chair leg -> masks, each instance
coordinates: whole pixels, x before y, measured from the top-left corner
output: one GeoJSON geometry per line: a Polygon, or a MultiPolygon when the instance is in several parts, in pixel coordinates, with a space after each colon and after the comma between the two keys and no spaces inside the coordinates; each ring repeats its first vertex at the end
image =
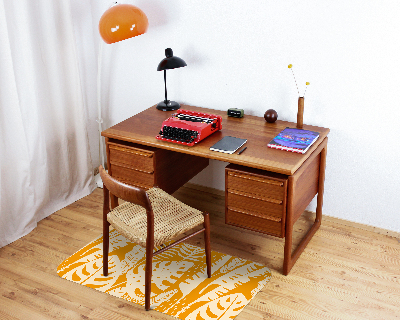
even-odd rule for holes
{"type": "Polygon", "coordinates": [[[109,228],[110,224],[107,220],[107,214],[110,212],[109,207],[109,192],[107,188],[103,182],[103,195],[104,199],[103,206],[103,274],[104,276],[108,276],[108,263],[109,243],[109,228]]]}
{"type": "Polygon", "coordinates": [[[145,278],[145,307],[146,311],[150,310],[150,301],[151,289],[152,269],[152,262],[154,245],[151,241],[147,241],[146,246],[146,257],[145,278]]]}
{"type": "Polygon", "coordinates": [[[210,239],[210,224],[209,215],[206,211],[204,214],[204,225],[205,231],[204,229],[205,248],[206,256],[207,272],[208,278],[211,278],[211,258],[210,239]]]}
{"type": "Polygon", "coordinates": [[[110,223],[106,220],[107,221],[103,221],[103,274],[104,276],[108,276],[108,263],[109,243],[109,227],[110,223]]]}

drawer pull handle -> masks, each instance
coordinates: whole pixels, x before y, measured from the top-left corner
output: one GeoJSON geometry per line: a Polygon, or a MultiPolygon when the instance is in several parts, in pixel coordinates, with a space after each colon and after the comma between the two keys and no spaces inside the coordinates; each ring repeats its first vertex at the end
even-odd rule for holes
{"type": "Polygon", "coordinates": [[[230,172],[228,172],[229,175],[235,177],[250,180],[256,181],[260,182],[274,185],[282,187],[283,186],[283,182],[282,182],[271,180],[264,179],[251,176],[238,174],[230,172]]]}
{"type": "Polygon", "coordinates": [[[133,154],[139,155],[140,156],[149,157],[149,158],[153,157],[153,154],[151,153],[146,153],[138,150],[127,148],[125,148],[117,146],[110,145],[110,148],[116,150],[123,152],[127,152],[133,154]]]}
{"type": "Polygon", "coordinates": [[[234,208],[229,207],[229,210],[243,214],[265,219],[277,222],[281,222],[282,220],[281,218],[265,215],[258,215],[247,212],[234,208]]]}
{"type": "Polygon", "coordinates": [[[228,190],[228,192],[236,195],[243,196],[245,197],[254,199],[264,201],[281,205],[283,202],[282,200],[278,200],[270,198],[264,198],[256,197],[256,196],[245,193],[243,193],[236,191],[232,190],[228,190]]]}

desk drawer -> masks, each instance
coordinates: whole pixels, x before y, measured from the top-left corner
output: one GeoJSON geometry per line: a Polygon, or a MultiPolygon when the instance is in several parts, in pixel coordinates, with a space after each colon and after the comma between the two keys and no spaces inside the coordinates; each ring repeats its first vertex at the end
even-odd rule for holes
{"type": "Polygon", "coordinates": [[[124,166],[113,164],[112,167],[112,176],[117,179],[127,184],[136,186],[147,190],[147,189],[151,188],[154,184],[154,174],[140,171],[128,168],[124,166]]]}
{"type": "Polygon", "coordinates": [[[286,181],[282,180],[278,180],[258,174],[257,175],[246,172],[234,170],[234,171],[228,168],[227,177],[227,182],[230,189],[253,194],[261,198],[270,198],[283,201],[286,191],[284,187],[286,181]]]}
{"type": "Polygon", "coordinates": [[[261,170],[231,164],[226,167],[225,172],[226,183],[225,190],[225,223],[280,237],[284,237],[285,233],[286,208],[287,186],[287,176],[261,170]]]}
{"type": "Polygon", "coordinates": [[[124,146],[110,143],[109,145],[110,159],[111,165],[119,165],[139,171],[152,174],[154,171],[154,167],[153,158],[155,152],[128,146],[124,146]]]}
{"type": "Polygon", "coordinates": [[[257,198],[250,194],[234,191],[236,190],[228,190],[227,195],[228,199],[227,200],[229,207],[238,208],[242,210],[256,212],[260,216],[272,220],[281,221],[284,214],[284,210],[283,201],[273,199],[263,198],[257,198]]]}
{"type": "Polygon", "coordinates": [[[251,212],[229,207],[226,211],[225,219],[227,224],[252,230],[259,232],[277,236],[279,237],[283,237],[282,232],[282,221],[277,221],[269,220],[259,216],[257,213],[251,212]]]}

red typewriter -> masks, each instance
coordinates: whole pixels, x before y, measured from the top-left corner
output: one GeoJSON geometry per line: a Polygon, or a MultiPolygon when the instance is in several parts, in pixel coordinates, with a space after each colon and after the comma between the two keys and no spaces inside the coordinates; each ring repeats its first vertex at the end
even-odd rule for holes
{"type": "Polygon", "coordinates": [[[170,117],[163,121],[159,135],[156,136],[157,139],[189,146],[192,146],[205,138],[215,132],[222,129],[222,117],[218,115],[209,114],[180,109],[170,117]]]}

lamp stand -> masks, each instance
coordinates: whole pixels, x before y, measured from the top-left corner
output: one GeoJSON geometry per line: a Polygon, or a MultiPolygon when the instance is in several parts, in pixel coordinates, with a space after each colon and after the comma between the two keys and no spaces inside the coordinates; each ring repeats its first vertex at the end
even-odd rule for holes
{"type": "Polygon", "coordinates": [[[167,99],[167,95],[166,76],[166,70],[164,70],[164,74],[165,92],[165,100],[157,104],[157,109],[163,111],[171,111],[179,109],[180,107],[179,103],[175,102],[176,101],[171,101],[167,99]]]}
{"type": "MultiPolygon", "coordinates": [[[[103,122],[102,114],[101,91],[102,69],[102,64],[103,42],[100,40],[98,56],[97,80],[97,101],[98,117],[95,121],[98,123],[99,143],[99,160],[100,164],[106,169],[107,168],[107,164],[105,160],[104,153],[104,142],[101,133],[103,130],[102,126],[103,122]]],[[[97,173],[94,178],[96,184],[98,188],[103,188],[103,182],[100,176],[100,173],[97,173]]],[[[108,172],[108,170],[105,171],[108,172]]]]}

